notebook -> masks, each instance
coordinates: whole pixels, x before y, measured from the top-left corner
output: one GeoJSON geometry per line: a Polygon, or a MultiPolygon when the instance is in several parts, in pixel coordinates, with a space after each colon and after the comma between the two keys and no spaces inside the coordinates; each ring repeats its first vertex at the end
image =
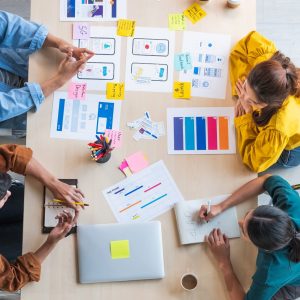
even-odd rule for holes
{"type": "Polygon", "coordinates": [[[81,224],[77,226],[77,238],[79,271],[79,283],[85,283],[123,281],[153,279],[159,279],[164,277],[164,266],[161,227],[160,221],[153,221],[142,223],[110,224],[84,225],[81,224]]]}
{"type": "MultiPolygon", "coordinates": [[[[53,198],[54,198],[52,193],[45,187],[44,188],[44,200],[43,221],[42,232],[44,233],[48,233],[57,225],[58,221],[55,217],[64,210],[70,211],[73,217],[75,213],[74,209],[72,209],[61,204],[52,202],[53,198]]],[[[78,181],[77,179],[60,179],[60,182],[61,181],[72,186],[77,187],[78,181]]],[[[70,232],[71,233],[77,232],[76,231],[76,226],[74,226],[70,232]]]]}
{"type": "Polygon", "coordinates": [[[175,212],[179,236],[181,244],[187,244],[200,243],[205,241],[205,236],[209,234],[214,228],[220,228],[222,232],[226,234],[230,238],[240,237],[240,234],[237,216],[236,208],[234,207],[228,209],[208,222],[200,220],[199,216],[199,212],[201,205],[207,205],[210,199],[212,205],[216,204],[226,199],[230,195],[221,195],[216,197],[199,199],[197,200],[183,201],[176,203],[174,208],[175,212]]]}

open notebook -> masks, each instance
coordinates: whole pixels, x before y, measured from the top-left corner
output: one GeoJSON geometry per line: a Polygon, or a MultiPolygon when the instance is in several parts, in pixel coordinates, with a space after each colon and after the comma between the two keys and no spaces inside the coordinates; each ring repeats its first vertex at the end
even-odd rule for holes
{"type": "Polygon", "coordinates": [[[210,199],[212,205],[216,204],[226,199],[230,195],[221,195],[214,197],[201,199],[197,200],[183,201],[177,203],[174,208],[176,217],[180,240],[181,244],[188,244],[204,242],[205,236],[209,234],[214,228],[220,228],[222,232],[226,234],[230,238],[239,237],[240,233],[238,223],[236,209],[235,207],[228,209],[208,222],[201,221],[198,215],[201,205],[207,205],[210,199]]]}
{"type": "MultiPolygon", "coordinates": [[[[42,232],[45,233],[49,233],[56,225],[58,221],[55,217],[64,210],[70,211],[73,217],[75,213],[74,210],[58,203],[55,203],[51,200],[53,200],[53,196],[51,192],[45,187],[44,188],[44,206],[43,223],[42,232]]],[[[60,182],[61,181],[72,186],[77,187],[78,180],[76,179],[60,179],[60,182]]],[[[74,226],[70,232],[71,233],[77,232],[76,231],[76,226],[74,226]]]]}

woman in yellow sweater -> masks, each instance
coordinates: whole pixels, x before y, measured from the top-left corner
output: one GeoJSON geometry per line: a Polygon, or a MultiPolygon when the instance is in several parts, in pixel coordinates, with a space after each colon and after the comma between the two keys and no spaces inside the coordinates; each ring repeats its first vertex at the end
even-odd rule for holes
{"type": "Polygon", "coordinates": [[[232,87],[233,95],[238,97],[235,109],[235,124],[237,135],[238,148],[245,166],[246,165],[255,172],[261,172],[273,166],[288,167],[292,167],[300,164],[300,97],[298,71],[289,58],[285,56],[277,50],[274,44],[256,32],[250,32],[246,37],[239,41],[232,51],[230,57],[230,76],[232,87]]]}

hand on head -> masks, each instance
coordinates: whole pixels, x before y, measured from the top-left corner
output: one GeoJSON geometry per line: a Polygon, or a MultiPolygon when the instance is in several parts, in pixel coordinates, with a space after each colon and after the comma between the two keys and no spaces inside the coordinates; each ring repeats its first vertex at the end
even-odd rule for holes
{"type": "Polygon", "coordinates": [[[246,82],[247,81],[243,81],[240,79],[239,78],[236,84],[236,89],[238,96],[238,101],[237,101],[235,109],[236,117],[244,114],[252,112],[252,107],[248,100],[248,96],[247,91],[245,86],[246,82]]]}
{"type": "Polygon", "coordinates": [[[71,213],[64,210],[64,212],[55,217],[59,220],[56,226],[50,233],[48,236],[47,241],[51,243],[56,243],[67,235],[76,223],[80,212],[76,211],[75,212],[74,218],[71,213]]]}

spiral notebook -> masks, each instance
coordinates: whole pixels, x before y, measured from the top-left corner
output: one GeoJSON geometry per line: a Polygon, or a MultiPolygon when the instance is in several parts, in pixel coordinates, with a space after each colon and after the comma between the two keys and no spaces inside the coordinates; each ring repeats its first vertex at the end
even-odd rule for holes
{"type": "MultiPolygon", "coordinates": [[[[45,187],[44,188],[44,198],[43,223],[42,232],[44,233],[48,233],[56,226],[58,221],[55,217],[64,210],[70,211],[73,217],[75,213],[74,211],[75,210],[58,203],[55,203],[52,201],[54,197],[53,196],[51,192],[45,187]]],[[[78,181],[77,179],[60,179],[60,182],[61,181],[72,186],[77,187],[78,181]]],[[[75,225],[70,232],[71,233],[75,233],[77,228],[75,225]]]]}

